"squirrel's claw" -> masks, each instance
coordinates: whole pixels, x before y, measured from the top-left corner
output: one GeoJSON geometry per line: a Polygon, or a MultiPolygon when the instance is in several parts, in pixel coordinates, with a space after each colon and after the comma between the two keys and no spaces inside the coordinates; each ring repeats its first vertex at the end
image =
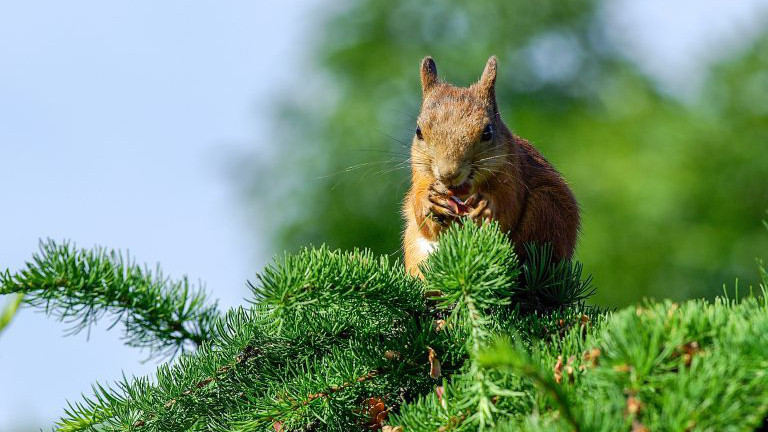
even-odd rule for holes
{"type": "Polygon", "coordinates": [[[477,223],[488,222],[492,221],[493,213],[489,204],[488,200],[484,199],[480,199],[479,196],[474,195],[467,200],[468,201],[471,199],[478,200],[479,200],[477,204],[471,210],[468,215],[470,219],[477,223]]]}
{"type": "Polygon", "coordinates": [[[428,201],[426,208],[427,217],[431,217],[442,226],[446,226],[459,217],[457,204],[448,196],[431,186],[427,197],[428,201]]]}
{"type": "Polygon", "coordinates": [[[450,206],[450,201],[442,202],[438,200],[434,200],[430,199],[430,205],[428,209],[428,214],[434,218],[438,223],[444,226],[448,225],[459,217],[453,210],[450,206]]]}
{"type": "Polygon", "coordinates": [[[476,194],[473,194],[464,201],[464,203],[467,207],[472,208],[475,206],[477,201],[480,200],[480,196],[478,193],[474,193],[476,194]]]}

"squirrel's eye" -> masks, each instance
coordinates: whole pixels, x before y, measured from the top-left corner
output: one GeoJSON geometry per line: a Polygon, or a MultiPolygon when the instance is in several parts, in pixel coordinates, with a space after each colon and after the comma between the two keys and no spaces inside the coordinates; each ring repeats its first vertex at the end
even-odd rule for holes
{"type": "Polygon", "coordinates": [[[419,126],[417,126],[416,131],[416,135],[419,140],[423,140],[423,137],[421,129],[419,126]]]}
{"type": "Polygon", "coordinates": [[[493,130],[491,124],[487,124],[489,125],[486,125],[483,131],[481,138],[482,141],[488,141],[492,139],[493,137],[493,130]]]}

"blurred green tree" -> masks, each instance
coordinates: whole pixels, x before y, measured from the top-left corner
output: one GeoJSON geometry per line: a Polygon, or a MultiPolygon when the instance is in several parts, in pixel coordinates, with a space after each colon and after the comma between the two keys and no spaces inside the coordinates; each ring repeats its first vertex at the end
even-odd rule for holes
{"type": "Polygon", "coordinates": [[[577,255],[594,274],[601,304],[624,305],[644,296],[679,298],[715,295],[723,283],[754,274],[754,269],[744,265],[760,254],[759,247],[767,242],[760,221],[768,204],[768,71],[768,39],[759,40],[751,50],[734,57],[712,71],[699,101],[684,104],[660,92],[653,81],[639,73],[604,33],[596,0],[476,2],[444,1],[366,0],[346,3],[327,20],[304,79],[289,91],[275,119],[275,140],[270,156],[248,161],[240,179],[251,210],[267,220],[267,232],[275,250],[294,249],[308,243],[326,243],[337,248],[368,247],[379,253],[399,254],[402,223],[398,208],[409,183],[408,153],[420,100],[418,63],[425,54],[435,57],[441,77],[462,86],[477,79],[489,54],[499,55],[498,99],[502,116],[515,132],[532,141],[568,179],[583,208],[583,229],[577,255]]]}

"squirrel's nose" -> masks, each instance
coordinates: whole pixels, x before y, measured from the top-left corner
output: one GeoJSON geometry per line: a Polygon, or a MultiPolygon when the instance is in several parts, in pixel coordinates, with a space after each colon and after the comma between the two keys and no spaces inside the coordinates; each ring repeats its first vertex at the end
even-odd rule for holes
{"type": "Polygon", "coordinates": [[[438,180],[447,186],[454,186],[459,184],[457,183],[462,175],[461,171],[461,167],[457,164],[438,164],[436,167],[436,176],[438,180]]]}

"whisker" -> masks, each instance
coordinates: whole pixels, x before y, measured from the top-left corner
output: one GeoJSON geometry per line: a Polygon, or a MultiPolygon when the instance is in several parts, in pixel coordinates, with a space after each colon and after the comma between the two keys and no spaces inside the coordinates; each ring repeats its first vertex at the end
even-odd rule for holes
{"type": "Polygon", "coordinates": [[[495,159],[501,158],[505,158],[510,156],[513,154],[503,154],[501,155],[497,155],[484,158],[476,160],[475,162],[480,162],[495,159]]]}
{"type": "Polygon", "coordinates": [[[391,150],[381,149],[350,149],[347,151],[354,152],[365,152],[385,154],[400,156],[409,157],[409,154],[404,152],[399,152],[391,150]]]}
{"type": "Polygon", "coordinates": [[[409,147],[409,143],[407,143],[396,137],[378,129],[374,129],[374,131],[382,135],[391,139],[405,147],[409,147]]]}
{"type": "Polygon", "coordinates": [[[479,167],[478,170],[479,171],[485,171],[491,174],[495,175],[499,175],[508,174],[502,171],[494,170],[487,168],[483,167],[479,167]]]}
{"type": "Polygon", "coordinates": [[[377,171],[374,175],[380,175],[387,174],[403,169],[407,169],[410,167],[406,166],[399,166],[401,167],[397,167],[389,169],[377,171]]]}
{"type": "Polygon", "coordinates": [[[379,164],[384,164],[392,162],[395,162],[394,158],[389,160],[381,161],[371,161],[353,165],[336,172],[322,176],[315,177],[318,179],[323,179],[332,177],[338,175],[352,172],[359,169],[372,165],[379,164]]]}
{"type": "Polygon", "coordinates": [[[498,146],[493,146],[489,148],[478,153],[477,152],[477,156],[478,156],[489,153],[489,152],[494,151],[498,149],[498,146]]]}

